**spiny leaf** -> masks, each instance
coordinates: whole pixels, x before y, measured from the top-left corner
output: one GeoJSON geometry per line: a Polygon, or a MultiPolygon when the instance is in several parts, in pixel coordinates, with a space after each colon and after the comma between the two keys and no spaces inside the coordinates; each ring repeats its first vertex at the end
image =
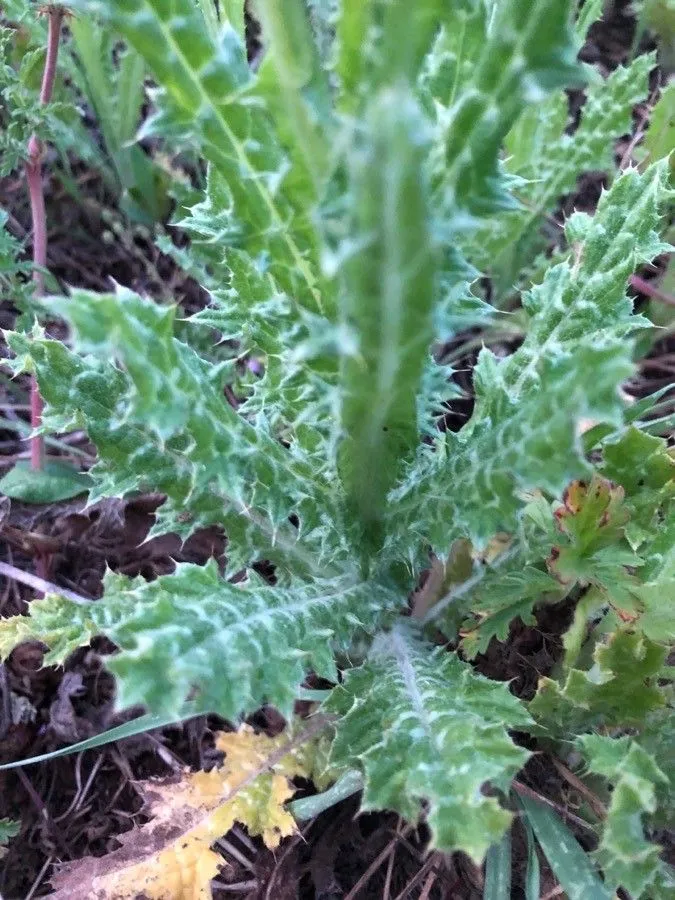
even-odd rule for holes
{"type": "Polygon", "coordinates": [[[399,610],[404,599],[380,584],[327,582],[313,590],[306,586],[289,590],[257,584],[234,585],[220,579],[215,561],[204,567],[180,564],[174,573],[148,583],[110,574],[106,577],[104,599],[82,606],[55,595],[31,603],[29,618],[16,617],[0,622],[0,653],[5,657],[18,642],[34,637],[52,648],[47,662],[62,662],[74,648],[87,643],[96,634],[106,634],[121,650],[109,659],[108,666],[117,675],[121,706],[144,704],[154,713],[179,712],[190,693],[198,709],[214,711],[231,720],[268,702],[288,713],[308,669],[335,681],[334,649],[348,650],[355,632],[360,629],[370,633],[399,610]]]}
{"type": "Polygon", "coordinates": [[[579,44],[582,45],[592,24],[603,17],[604,9],[604,0],[581,0],[577,4],[577,18],[575,24],[575,31],[579,44]]]}
{"type": "Polygon", "coordinates": [[[524,268],[544,245],[540,232],[543,215],[552,212],[560,196],[573,190],[580,172],[599,169],[614,176],[613,142],[631,128],[631,108],[648,94],[648,74],[656,62],[653,53],[635,57],[629,66],[616,68],[606,80],[596,74],[590,81],[580,123],[571,135],[566,133],[568,115],[567,98],[559,92],[540,103],[530,105],[506,138],[506,172],[519,179],[514,191],[522,207],[489,219],[467,248],[471,263],[492,275],[498,297],[511,287],[524,268]]]}
{"type": "Polygon", "coordinates": [[[340,256],[341,308],[345,328],[354,332],[355,344],[353,353],[343,358],[340,379],[341,428],[340,469],[348,503],[371,541],[383,510],[386,494],[395,480],[400,461],[413,451],[417,438],[415,396],[433,333],[431,316],[435,270],[434,240],[429,231],[430,212],[421,165],[426,151],[425,124],[412,97],[397,89],[375,97],[366,115],[366,121],[348,160],[352,203],[351,220],[340,256]]]}
{"type": "Polygon", "coordinates": [[[671,194],[666,185],[667,176],[664,163],[653,164],[643,175],[632,169],[622,173],[601,197],[595,215],[576,212],[568,219],[565,229],[568,241],[573,249],[572,259],[549,270],[543,282],[524,295],[523,303],[529,317],[527,338],[521,348],[506,360],[507,381],[517,389],[528,383],[543,355],[572,353],[579,346],[583,346],[593,333],[595,342],[624,335],[647,325],[642,317],[632,315],[632,302],[626,295],[626,281],[637,266],[670,249],[660,238],[661,214],[671,194]]]}
{"type": "Polygon", "coordinates": [[[90,5],[119,32],[144,57],[160,86],[155,98],[157,112],[144,132],[184,140],[191,138],[224,179],[230,198],[231,231],[252,257],[264,255],[279,286],[302,305],[315,312],[331,309],[331,300],[319,275],[316,233],[305,205],[304,180],[288,176],[289,159],[278,139],[264,106],[250,101],[256,82],[247,65],[244,43],[228,22],[224,23],[218,45],[213,41],[199,8],[190,0],[175,0],[169,6],[159,0],[97,0],[90,5]]]}
{"type": "Polygon", "coordinates": [[[543,283],[533,288],[523,299],[530,321],[525,342],[515,353],[500,362],[486,350],[481,353],[474,375],[476,406],[471,421],[457,434],[444,435],[434,455],[424,454],[390,496],[389,525],[392,545],[397,536],[409,549],[426,538],[441,556],[456,537],[464,535],[479,545],[497,531],[512,531],[521,505],[519,492],[540,487],[558,495],[570,480],[589,469],[580,453],[575,429],[580,418],[593,417],[608,421],[622,421],[618,387],[631,370],[626,335],[647,324],[641,317],[631,315],[632,305],[626,294],[626,280],[637,264],[660,253],[665,248],[657,233],[661,207],[668,196],[663,163],[642,174],[632,170],[623,173],[601,199],[595,217],[575,212],[566,225],[570,242],[576,247],[575,257],[550,269],[543,283]]]}
{"type": "MultiPolygon", "coordinates": [[[[514,205],[504,189],[499,175],[498,158],[501,142],[523,108],[529,103],[539,103],[552,91],[580,80],[580,71],[575,60],[575,49],[570,27],[570,4],[564,0],[543,0],[535,4],[518,0],[507,0],[495,6],[492,20],[475,65],[454,101],[445,111],[439,108],[439,124],[443,138],[438,148],[437,179],[448,208],[455,210],[458,218],[463,214],[483,216],[514,205]]],[[[473,28],[477,23],[476,16],[465,17],[465,22],[473,28]]],[[[487,22],[480,23],[485,32],[487,22]]]]}
{"type": "Polygon", "coordinates": [[[643,817],[654,812],[657,806],[657,795],[668,791],[668,780],[655,761],[636,741],[629,737],[614,738],[603,735],[590,734],[579,737],[577,743],[591,771],[606,778],[613,787],[611,799],[598,850],[595,855],[608,883],[616,888],[623,887],[634,898],[651,897],[650,888],[657,879],[668,878],[667,866],[660,861],[661,848],[645,838],[643,817]]]}
{"type": "MultiPolygon", "coordinates": [[[[675,757],[672,752],[675,741],[675,720],[673,699],[673,685],[671,680],[668,704],[653,712],[647,718],[646,723],[639,735],[640,746],[653,758],[658,767],[668,779],[670,785],[675,784],[675,757]]],[[[673,828],[675,824],[675,792],[668,790],[659,792],[657,808],[651,818],[655,827],[673,828]]]]}
{"type": "Polygon", "coordinates": [[[141,895],[149,900],[208,900],[212,897],[210,882],[226,861],[209,847],[215,840],[228,832],[236,822],[244,824],[252,836],[260,835],[270,849],[276,848],[282,838],[295,832],[295,822],[283,805],[295,792],[289,780],[297,776],[309,779],[313,773],[311,753],[306,745],[279,756],[289,744],[289,732],[284,732],[274,738],[255,733],[245,724],[235,733],[218,733],[215,737],[216,748],[226,754],[223,764],[208,772],[184,773],[180,780],[160,780],[141,782],[137,787],[145,798],[150,822],[121,836],[122,848],[100,859],[89,857],[63,867],[52,881],[58,898],[77,900],[84,897],[104,895],[111,900],[127,900],[141,895]]]}
{"type": "Polygon", "coordinates": [[[310,560],[314,551],[301,548],[303,529],[316,550],[329,536],[320,520],[319,505],[325,510],[333,503],[314,481],[315,474],[308,463],[262,431],[254,428],[228,404],[222,393],[220,371],[173,337],[174,308],[162,308],[123,288],[115,295],[99,295],[77,290],[69,301],[52,300],[49,306],[70,321],[82,352],[102,357],[101,364],[67,350],[62,344],[42,338],[36,331],[32,341],[17,333],[8,334],[8,342],[18,356],[14,369],[35,371],[47,406],[44,427],[65,428],[75,425],[86,429],[98,449],[100,460],[90,473],[96,483],[90,499],[149,488],[168,495],[154,533],[173,530],[186,536],[200,525],[217,522],[226,526],[230,540],[230,565],[251,563],[256,546],[269,545],[269,557],[281,562],[286,553],[310,560]],[[287,521],[292,512],[302,521],[298,532],[287,521]],[[110,364],[115,357],[124,364],[124,372],[110,364]],[[63,415],[53,417],[50,410],[58,409],[63,415]]]}
{"type": "Polygon", "coordinates": [[[410,820],[418,817],[422,800],[429,802],[428,820],[434,845],[446,851],[460,849],[480,861],[491,843],[499,839],[509,825],[510,815],[480,790],[487,781],[504,789],[528,755],[512,743],[505,728],[526,728],[530,721],[526,711],[505,685],[485,679],[451,653],[425,644],[412,628],[398,625],[391,633],[377,636],[366,664],[347,673],[343,684],[335,688],[324,709],[342,716],[330,759],[337,766],[361,768],[365,777],[364,808],[394,809],[410,820]]]}
{"type": "Polygon", "coordinates": [[[464,85],[470,84],[479,61],[488,29],[488,5],[481,0],[453,3],[453,20],[440,27],[420,69],[419,84],[421,95],[431,112],[437,103],[444,109],[452,107],[464,85]]]}
{"type": "Polygon", "coordinates": [[[467,280],[467,267],[459,251],[482,241],[475,231],[481,220],[517,206],[509,191],[511,184],[502,175],[499,159],[502,140],[528,104],[541,102],[557,88],[580,81],[580,71],[574,60],[574,44],[569,26],[570,12],[568,0],[543,0],[536,4],[510,0],[489,6],[481,0],[452,3],[452,11],[441,26],[419,75],[420,96],[437,124],[430,164],[435,201],[442,213],[445,242],[451,249],[447,263],[447,279],[452,288],[466,289],[466,282],[478,276],[476,270],[467,280]]]}
{"type": "Polygon", "coordinates": [[[413,7],[400,0],[340,0],[336,17],[336,57],[335,66],[339,89],[338,107],[348,113],[357,112],[362,103],[367,103],[369,96],[383,86],[398,81],[411,81],[415,76],[438,26],[454,16],[454,9],[440,0],[422,0],[413,7]]]}
{"type": "Polygon", "coordinates": [[[553,535],[553,517],[550,505],[543,497],[537,497],[526,506],[517,532],[509,540],[509,544],[494,561],[487,562],[476,587],[468,595],[460,610],[451,610],[438,622],[443,631],[451,638],[453,629],[447,629],[460,614],[463,618],[469,610],[471,615],[462,622],[462,652],[470,659],[486,651],[493,637],[502,642],[506,640],[511,622],[518,617],[526,624],[534,624],[532,611],[536,604],[543,601],[555,602],[561,598],[562,588],[544,569],[542,561],[550,551],[553,535]]]}
{"type": "Polygon", "coordinates": [[[593,655],[595,665],[588,671],[572,668],[561,683],[546,677],[540,679],[537,695],[529,704],[529,711],[546,729],[561,736],[573,734],[601,726],[614,727],[635,727],[644,722],[649,714],[665,705],[665,694],[658,684],[660,673],[667,654],[667,650],[644,636],[624,631],[619,631],[609,636],[607,642],[598,644],[593,655]]]}
{"type": "Polygon", "coordinates": [[[291,438],[313,456],[316,466],[322,459],[325,466],[332,458],[329,443],[332,432],[331,417],[335,403],[332,391],[337,375],[337,356],[344,337],[323,317],[310,314],[298,306],[296,299],[281,290],[267,267],[238,248],[229,249],[224,259],[221,247],[230,241],[230,201],[221,175],[210,166],[204,199],[190,208],[175,224],[191,237],[190,254],[180,253],[177,260],[210,294],[211,304],[190,318],[190,326],[205,326],[219,331],[222,338],[238,342],[240,355],[247,353],[259,360],[263,371],[252,383],[245,404],[245,415],[259,427],[277,438],[291,438]]]}
{"type": "Polygon", "coordinates": [[[502,377],[503,369],[487,350],[482,352],[474,374],[478,403],[472,421],[458,434],[445,434],[432,458],[425,456],[409,472],[404,483],[390,494],[389,523],[392,545],[397,538],[416,551],[426,539],[440,556],[456,537],[467,536],[479,547],[497,531],[512,531],[522,506],[520,495],[524,490],[537,487],[556,493],[578,473],[586,468],[579,454],[573,423],[593,408],[610,417],[619,403],[615,388],[631,371],[625,347],[613,342],[603,347],[582,346],[574,356],[541,360],[537,367],[538,385],[516,399],[502,377]],[[593,385],[588,385],[590,372],[596,375],[593,385]]]}

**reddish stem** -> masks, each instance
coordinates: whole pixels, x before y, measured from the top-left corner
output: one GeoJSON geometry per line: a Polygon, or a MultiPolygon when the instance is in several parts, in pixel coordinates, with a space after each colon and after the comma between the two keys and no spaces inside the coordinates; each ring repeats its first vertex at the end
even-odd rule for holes
{"type": "MultiPolygon", "coordinates": [[[[25,168],[30,200],[33,238],[33,279],[37,296],[43,295],[45,290],[43,272],[46,267],[47,255],[47,234],[45,205],[42,184],[42,145],[36,135],[32,135],[28,144],[28,153],[25,168]]],[[[49,21],[48,30],[47,51],[41,86],[39,102],[43,107],[51,101],[55,79],[62,21],[64,16],[64,9],[57,6],[49,6],[48,11],[49,21]]],[[[35,377],[31,381],[31,425],[34,430],[41,425],[43,403],[35,377]]],[[[44,464],[44,439],[40,436],[33,436],[30,440],[32,469],[40,470],[44,464]]]]}
{"type": "Polygon", "coordinates": [[[634,274],[630,279],[630,283],[633,288],[646,296],[656,299],[669,305],[675,306],[675,297],[667,292],[662,290],[652,282],[644,279],[634,274]]]}

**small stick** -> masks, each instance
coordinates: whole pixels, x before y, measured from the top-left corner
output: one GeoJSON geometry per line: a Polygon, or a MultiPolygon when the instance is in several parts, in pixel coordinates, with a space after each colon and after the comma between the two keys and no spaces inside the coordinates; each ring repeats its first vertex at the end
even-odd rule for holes
{"type": "MultiPolygon", "coordinates": [[[[33,237],[33,278],[37,296],[44,295],[45,289],[43,272],[47,262],[47,233],[45,204],[42,183],[42,157],[43,147],[37,135],[33,134],[28,143],[28,154],[25,166],[26,179],[29,192],[31,210],[33,237]]],[[[49,5],[48,10],[49,23],[48,28],[47,51],[39,99],[40,106],[46,106],[51,101],[55,80],[61,27],[65,11],[62,7],[49,5]]],[[[30,404],[31,408],[31,425],[34,430],[42,424],[43,401],[34,375],[31,380],[30,404]]],[[[31,465],[34,470],[43,469],[45,453],[43,435],[36,435],[30,438],[31,456],[31,465]]]]}
{"type": "Polygon", "coordinates": [[[33,588],[42,596],[47,593],[51,593],[60,595],[78,604],[83,605],[90,604],[92,600],[67,589],[63,588],[40,577],[26,572],[10,564],[0,561],[0,574],[33,588]]]}
{"type": "MultiPolygon", "coordinates": [[[[387,845],[373,861],[344,899],[345,900],[354,900],[362,889],[374,874],[385,862],[394,851],[398,841],[398,837],[394,836],[387,845]]],[[[402,830],[401,834],[405,836],[414,830],[413,826],[409,825],[402,830]]]]}
{"type": "Polygon", "coordinates": [[[517,780],[513,780],[512,785],[517,794],[531,798],[547,805],[559,813],[562,817],[567,819],[579,827],[588,831],[595,832],[595,827],[570,811],[560,804],[548,798],[522,783],[517,780]]]}
{"type": "Polygon", "coordinates": [[[554,756],[550,756],[550,760],[558,771],[567,782],[586,798],[594,813],[601,819],[607,818],[607,808],[597,796],[585,785],[581,779],[577,776],[563,763],[554,756]]]}

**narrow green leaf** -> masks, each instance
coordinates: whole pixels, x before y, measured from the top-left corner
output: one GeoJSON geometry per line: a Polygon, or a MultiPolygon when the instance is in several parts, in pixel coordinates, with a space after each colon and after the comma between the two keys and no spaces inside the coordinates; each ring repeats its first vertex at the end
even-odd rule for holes
{"type": "Polygon", "coordinates": [[[119,64],[119,75],[117,81],[117,93],[115,99],[118,108],[117,112],[118,122],[118,137],[121,147],[134,139],[140,120],[142,106],[145,100],[144,82],[145,78],[145,63],[142,57],[131,48],[126,48],[121,57],[119,64]]]}
{"type": "Polygon", "coordinates": [[[369,43],[363,39],[369,32],[372,3],[361,0],[340,0],[336,25],[337,58],[336,71],[340,81],[341,93],[341,107],[347,112],[352,112],[359,102],[359,88],[362,83],[369,43]]]}
{"type": "Polygon", "coordinates": [[[145,714],[127,722],[84,740],[50,752],[6,763],[0,765],[0,771],[8,770],[48,761],[101,746],[171,725],[186,721],[192,716],[198,714],[189,710],[189,704],[178,717],[174,715],[159,715],[145,714]]]}
{"type": "Polygon", "coordinates": [[[485,866],[485,880],[483,894],[483,900],[511,900],[511,833],[509,829],[504,835],[500,842],[491,846],[487,852],[485,866]]]}
{"type": "Polygon", "coordinates": [[[328,82],[321,67],[312,35],[308,13],[304,0],[258,0],[256,7],[262,21],[263,37],[268,46],[259,77],[258,92],[267,98],[278,128],[290,131],[291,138],[286,144],[293,148],[294,155],[314,187],[314,201],[318,199],[328,167],[328,135],[325,130],[330,114],[330,99],[328,82]]]}
{"type": "Polygon", "coordinates": [[[527,854],[525,874],[525,900],[540,900],[540,890],[541,886],[540,869],[540,865],[534,833],[528,817],[524,816],[520,819],[526,832],[527,846],[527,854]]]}
{"type": "Polygon", "coordinates": [[[244,0],[198,0],[197,1],[203,15],[210,37],[216,43],[220,32],[220,23],[219,12],[222,8],[225,17],[243,40],[245,34],[244,25],[244,0]]]}
{"type": "Polygon", "coordinates": [[[519,800],[532,827],[539,843],[556,878],[570,900],[611,900],[613,892],[607,888],[599,877],[588,856],[567,827],[553,811],[543,804],[526,797],[520,797],[519,800]]]}

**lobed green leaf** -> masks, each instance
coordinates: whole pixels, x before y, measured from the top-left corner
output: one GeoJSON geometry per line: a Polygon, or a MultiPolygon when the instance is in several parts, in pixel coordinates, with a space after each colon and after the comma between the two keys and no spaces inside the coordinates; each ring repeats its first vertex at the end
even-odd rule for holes
{"type": "Polygon", "coordinates": [[[350,670],[322,708],[342,716],[332,750],[331,762],[337,766],[361,769],[365,779],[363,808],[392,809],[413,820],[419,816],[421,801],[429,803],[428,821],[434,845],[445,851],[460,850],[481,861],[490,844],[500,839],[512,819],[496,800],[480,790],[488,782],[504,790],[527,757],[527,752],[516,746],[508,736],[507,728],[527,728],[531,721],[524,708],[505,685],[487,680],[446,650],[426,644],[411,626],[397,625],[390,633],[378,635],[364,666],[350,670]]]}
{"type": "Polygon", "coordinates": [[[595,856],[604,873],[606,882],[616,889],[623,887],[633,898],[651,897],[655,883],[670,882],[671,887],[675,885],[675,872],[660,860],[662,848],[645,837],[643,818],[656,811],[658,794],[667,790],[668,779],[658,767],[653,757],[642,748],[638,742],[629,737],[613,738],[605,735],[589,734],[580,737],[577,743],[591,771],[606,778],[613,786],[610,803],[599,846],[595,856]]]}
{"type": "Polygon", "coordinates": [[[5,657],[17,642],[37,638],[51,648],[46,664],[61,663],[78,646],[86,645],[95,635],[106,634],[120,649],[107,663],[117,678],[119,703],[123,707],[144,704],[151,713],[179,715],[189,697],[194,710],[215,712],[232,721],[270,702],[288,715],[308,669],[327,679],[336,680],[334,652],[348,650],[356,631],[371,633],[401,609],[402,597],[381,584],[334,581],[288,590],[257,583],[231,584],[221,578],[214,560],[203,567],[180,563],[175,572],[151,582],[107,574],[104,599],[83,606],[54,594],[30,604],[30,617],[16,617],[0,622],[0,654],[5,657]]]}

